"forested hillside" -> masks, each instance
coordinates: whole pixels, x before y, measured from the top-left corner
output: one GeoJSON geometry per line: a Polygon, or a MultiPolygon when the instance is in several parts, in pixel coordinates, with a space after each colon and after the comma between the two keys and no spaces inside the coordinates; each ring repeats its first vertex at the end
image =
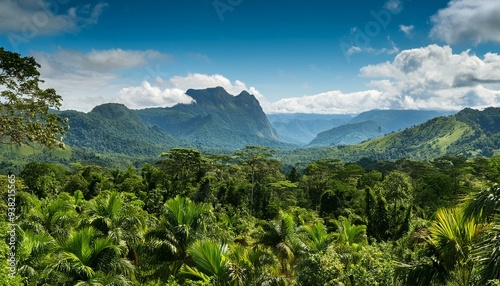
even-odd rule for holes
{"type": "MultiPolygon", "coordinates": [[[[82,148],[87,148],[95,152],[104,153],[117,153],[126,155],[145,156],[149,156],[160,153],[165,148],[177,146],[181,141],[177,139],[156,127],[147,127],[134,112],[123,105],[110,103],[101,105],[94,108],[91,112],[87,113],[72,111],[65,111],[56,113],[61,117],[68,118],[71,127],[68,131],[65,141],[67,145],[82,148]]],[[[186,146],[188,142],[183,142],[186,146]]]]}
{"type": "Polygon", "coordinates": [[[491,156],[500,152],[500,134],[497,122],[500,122],[500,108],[489,107],[483,110],[465,109],[454,115],[439,117],[430,120],[419,125],[356,145],[333,147],[306,148],[283,153],[280,157],[286,164],[294,164],[306,162],[309,160],[330,157],[338,158],[347,161],[355,161],[365,158],[388,160],[395,160],[399,158],[409,158],[423,160],[431,160],[440,156],[455,155],[468,157],[481,156],[491,156]]]}
{"type": "Polygon", "coordinates": [[[382,126],[372,121],[364,121],[362,122],[342,125],[320,133],[312,140],[308,146],[329,146],[350,145],[357,144],[364,141],[382,136],[388,131],[382,127],[382,126]]]}
{"type": "MultiPolygon", "coordinates": [[[[3,221],[1,251],[5,257],[10,251],[8,242],[14,238],[17,267],[16,279],[8,278],[7,260],[0,271],[0,281],[9,281],[10,285],[487,285],[488,280],[499,279],[498,228],[500,157],[468,159],[460,156],[440,157],[429,162],[403,159],[392,162],[363,159],[356,163],[345,163],[332,157],[309,162],[304,169],[284,168],[273,156],[273,150],[263,147],[249,146],[230,155],[206,155],[194,149],[173,148],[153,164],[143,164],[140,168],[112,169],[96,165],[74,164],[70,166],[33,162],[26,165],[19,174],[0,176],[2,197],[7,197],[8,185],[15,186],[15,234],[8,233],[12,226],[3,221]]],[[[2,213],[7,214],[7,200],[2,200],[2,213]]]]}

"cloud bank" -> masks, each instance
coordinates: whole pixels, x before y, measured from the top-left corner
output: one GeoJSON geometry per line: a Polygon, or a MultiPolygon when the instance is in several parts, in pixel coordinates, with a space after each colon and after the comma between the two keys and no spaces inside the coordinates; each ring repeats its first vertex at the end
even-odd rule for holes
{"type": "Polygon", "coordinates": [[[454,44],[462,42],[472,42],[476,44],[487,42],[500,42],[500,16],[500,1],[494,0],[451,0],[446,8],[438,11],[439,12],[430,18],[434,26],[429,34],[433,37],[442,40],[448,44],[454,44]]]}
{"type": "Polygon", "coordinates": [[[89,4],[70,7],[62,7],[61,2],[67,3],[67,1],[29,0],[18,1],[12,0],[5,0],[0,2],[0,32],[8,32],[17,34],[17,36],[30,38],[41,35],[48,35],[57,34],[61,32],[75,32],[82,28],[96,24],[105,7],[109,6],[105,3],[98,3],[94,5],[89,4]]]}
{"type": "Polygon", "coordinates": [[[63,109],[72,109],[88,111],[95,106],[109,101],[109,95],[116,95],[117,91],[124,86],[123,78],[124,76],[119,73],[128,69],[146,68],[152,62],[162,60],[168,61],[171,56],[154,50],[139,51],[137,50],[126,50],[116,49],[93,51],[87,53],[59,48],[52,54],[40,52],[34,52],[33,55],[41,66],[40,72],[45,83],[41,86],[55,88],[57,92],[63,96],[63,109]]]}
{"type": "Polygon", "coordinates": [[[189,104],[193,100],[184,93],[190,88],[199,89],[220,86],[224,88],[231,94],[236,95],[245,90],[255,95],[266,113],[357,113],[373,109],[434,109],[457,110],[467,107],[480,108],[490,106],[500,106],[500,55],[495,53],[487,53],[481,56],[474,55],[468,50],[455,54],[450,46],[429,45],[425,47],[400,51],[392,61],[361,67],[359,76],[367,79],[367,88],[354,92],[345,92],[334,90],[304,96],[284,98],[270,103],[260,91],[240,80],[232,80],[220,74],[190,73],[186,75],[169,76],[165,74],[152,72],[150,65],[160,60],[169,61],[172,56],[152,50],[140,51],[114,49],[110,50],[92,51],[87,53],[59,49],[53,54],[37,53],[33,54],[42,66],[41,74],[46,81],[45,87],[54,87],[63,97],[63,108],[87,111],[104,102],[115,102],[122,103],[133,109],[153,107],[168,107],[177,104],[189,104]],[[148,75],[139,85],[134,77],[126,77],[128,73],[142,71],[148,75]]]}

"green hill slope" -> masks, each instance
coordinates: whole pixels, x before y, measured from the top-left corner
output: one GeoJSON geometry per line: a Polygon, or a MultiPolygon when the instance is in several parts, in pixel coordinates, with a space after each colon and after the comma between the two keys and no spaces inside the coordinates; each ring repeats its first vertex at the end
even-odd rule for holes
{"type": "Polygon", "coordinates": [[[372,121],[366,121],[362,122],[342,125],[320,133],[317,136],[308,146],[328,146],[349,145],[356,144],[363,141],[374,138],[384,135],[385,131],[380,125],[372,121]]]}
{"type": "Polygon", "coordinates": [[[400,158],[410,158],[424,160],[431,159],[447,155],[462,155],[467,157],[478,156],[490,156],[500,153],[500,108],[491,107],[482,111],[470,109],[465,109],[454,115],[434,118],[424,123],[400,132],[393,133],[356,145],[347,146],[314,148],[297,150],[293,152],[283,153],[286,162],[291,163],[295,161],[300,162],[306,159],[316,159],[328,157],[338,158],[347,161],[355,161],[364,157],[376,159],[393,160],[400,158]]]}
{"type": "Polygon", "coordinates": [[[70,128],[65,139],[65,144],[81,148],[84,147],[96,152],[105,153],[117,153],[129,155],[156,155],[169,148],[178,145],[179,141],[157,127],[149,127],[144,124],[136,114],[123,105],[110,103],[98,106],[88,113],[73,111],[65,111],[59,112],[59,115],[69,119],[70,128]]]}
{"type": "Polygon", "coordinates": [[[320,133],[347,123],[354,117],[354,115],[348,114],[309,114],[293,113],[291,114],[267,114],[268,118],[279,137],[280,141],[300,145],[307,145],[320,133]]]}

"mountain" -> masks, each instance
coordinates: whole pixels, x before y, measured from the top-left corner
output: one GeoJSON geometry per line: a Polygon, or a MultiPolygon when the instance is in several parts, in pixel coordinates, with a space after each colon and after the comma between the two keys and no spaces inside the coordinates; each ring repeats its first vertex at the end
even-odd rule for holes
{"type": "Polygon", "coordinates": [[[148,126],[157,126],[162,130],[178,138],[192,143],[199,148],[238,149],[248,145],[280,146],[279,140],[256,98],[252,95],[245,91],[236,96],[229,94],[221,87],[198,90],[190,89],[185,93],[193,98],[194,102],[190,104],[180,104],[166,108],[152,108],[134,111],[148,126]]]}
{"type": "Polygon", "coordinates": [[[346,123],[353,118],[354,115],[346,114],[312,114],[294,113],[292,114],[268,114],[267,116],[281,141],[284,142],[300,145],[305,145],[315,138],[319,133],[341,125],[346,123]]]}
{"type": "Polygon", "coordinates": [[[320,133],[317,136],[308,146],[324,146],[335,145],[333,146],[342,145],[351,145],[355,144],[374,138],[384,135],[386,130],[376,123],[370,120],[371,121],[363,121],[358,123],[354,123],[342,125],[320,133]]]}
{"type": "Polygon", "coordinates": [[[110,103],[98,106],[88,113],[73,111],[67,111],[57,112],[61,117],[69,119],[70,129],[65,140],[66,145],[78,147],[85,147],[93,151],[103,153],[115,153],[131,155],[156,155],[175,146],[183,146],[204,149],[221,149],[232,150],[239,149],[247,145],[261,145],[273,147],[287,148],[285,144],[280,143],[271,125],[255,97],[245,91],[236,96],[230,95],[222,87],[199,90],[190,89],[185,93],[194,99],[192,104],[180,104],[167,108],[154,108],[139,110],[131,110],[121,104],[110,103]]]}
{"type": "Polygon", "coordinates": [[[437,117],[416,126],[356,145],[346,146],[313,148],[298,150],[284,154],[288,161],[292,162],[306,158],[313,159],[317,158],[332,157],[348,161],[356,161],[362,158],[368,158],[386,160],[394,160],[400,158],[410,158],[422,160],[428,160],[448,155],[466,156],[467,157],[500,155],[500,108],[490,107],[481,111],[467,108],[453,115],[437,117]]]}
{"type": "Polygon", "coordinates": [[[399,131],[422,123],[436,117],[454,114],[456,112],[448,111],[420,110],[380,110],[376,109],[361,113],[352,119],[349,123],[358,123],[366,121],[372,121],[378,124],[388,132],[399,131]]]}
{"type": "Polygon", "coordinates": [[[346,124],[329,130],[319,134],[318,137],[311,141],[310,146],[350,145],[360,143],[368,139],[379,137],[388,133],[405,129],[417,125],[435,117],[452,114],[454,112],[444,111],[410,110],[371,110],[360,114],[353,118],[346,124]]]}
{"type": "Polygon", "coordinates": [[[117,153],[131,155],[144,155],[148,156],[157,154],[181,143],[181,142],[157,127],[152,126],[148,126],[131,110],[121,104],[109,103],[95,107],[91,112],[87,113],[75,111],[65,111],[57,112],[60,117],[69,119],[70,130],[66,133],[65,144],[76,147],[84,147],[96,152],[105,153],[117,153]]]}

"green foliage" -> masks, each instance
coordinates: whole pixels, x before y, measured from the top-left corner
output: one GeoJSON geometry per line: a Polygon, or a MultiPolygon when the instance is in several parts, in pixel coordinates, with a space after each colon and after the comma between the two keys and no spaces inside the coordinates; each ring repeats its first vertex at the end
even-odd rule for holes
{"type": "Polygon", "coordinates": [[[67,123],[67,119],[63,119],[49,111],[49,109],[59,109],[62,99],[53,88],[41,89],[38,85],[44,82],[39,78],[40,74],[38,70],[40,66],[33,57],[23,57],[17,53],[7,51],[2,47],[0,47],[0,96],[0,144],[32,145],[38,143],[51,149],[55,147],[64,148],[62,140],[66,130],[68,129],[67,123]]]}
{"type": "MultiPolygon", "coordinates": [[[[498,278],[498,219],[495,184],[500,171],[496,166],[498,158],[443,157],[429,162],[402,159],[395,162],[364,160],[357,163],[346,163],[336,159],[324,159],[311,162],[303,169],[296,169],[295,183],[287,179],[280,162],[270,157],[269,150],[255,145],[242,150],[240,157],[205,155],[200,151],[187,148],[173,148],[155,163],[118,169],[83,163],[64,167],[60,164],[32,163],[25,166],[21,176],[16,177],[16,194],[18,277],[11,282],[26,285],[382,285],[484,285],[498,278]],[[52,189],[42,183],[49,176],[58,186],[52,189]]],[[[6,237],[4,233],[0,242],[0,254],[8,256],[6,237]]],[[[9,179],[0,175],[1,192],[6,196],[9,179]]],[[[7,214],[7,201],[2,201],[0,207],[7,214]]],[[[1,270],[0,278],[8,273],[1,270]]],[[[4,222],[0,229],[8,229],[4,222]]]]}

